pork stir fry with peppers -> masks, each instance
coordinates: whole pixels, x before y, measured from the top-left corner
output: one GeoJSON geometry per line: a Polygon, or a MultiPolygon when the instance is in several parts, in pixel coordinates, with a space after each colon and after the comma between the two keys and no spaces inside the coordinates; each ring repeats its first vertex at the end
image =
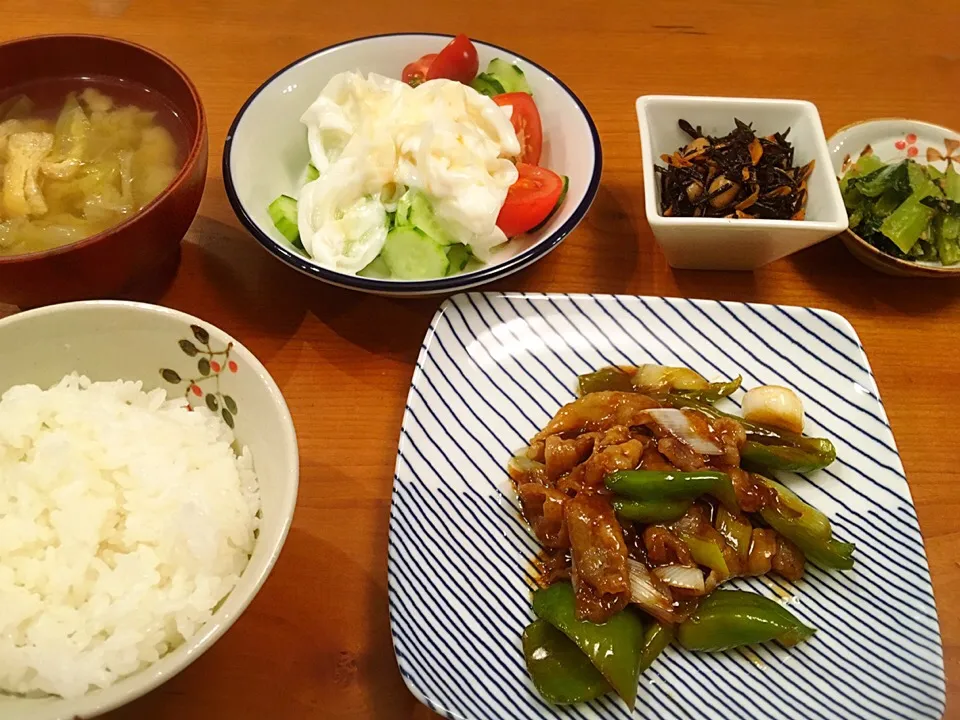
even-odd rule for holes
{"type": "Polygon", "coordinates": [[[607,367],[579,378],[579,398],[563,407],[508,465],[525,518],[541,546],[541,589],[534,594],[533,607],[537,620],[524,631],[523,650],[534,685],[547,700],[558,703],[582,702],[614,690],[633,708],[639,674],[674,640],[687,650],[716,651],[774,640],[791,647],[814,633],[778,602],[757,594],[717,588],[728,579],[774,573],[792,582],[801,579],[808,560],[824,568],[851,569],[854,545],[835,539],[828,518],[771,477],[776,471],[811,472],[833,463],[837,454],[831,441],[803,436],[803,407],[795,392],[768,385],[751,389],[742,399],[743,418],[723,412],[714,405],[740,388],[741,379],[712,384],[693,370],[649,365],[638,367],[607,367]]]}

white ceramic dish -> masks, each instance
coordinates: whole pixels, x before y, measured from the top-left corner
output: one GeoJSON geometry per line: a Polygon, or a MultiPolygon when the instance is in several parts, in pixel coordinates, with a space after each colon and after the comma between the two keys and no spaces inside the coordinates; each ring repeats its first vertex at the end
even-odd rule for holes
{"type": "MultiPolygon", "coordinates": [[[[886,162],[892,162],[910,158],[945,171],[948,163],[960,163],[960,133],[947,128],[916,120],[901,118],[868,120],[847,126],[833,135],[828,141],[833,171],[838,178],[867,150],[886,162]]],[[[944,267],[940,262],[902,260],[887,254],[869,244],[849,228],[843,235],[844,243],[854,256],[866,265],[883,273],[900,276],[950,278],[960,278],[960,265],[944,267]]]]}
{"type": "Polygon", "coordinates": [[[281,392],[262,364],[242,345],[222,331],[198,319],[178,311],[139,303],[114,301],[87,301],[47,307],[14,315],[0,321],[0,394],[13,385],[28,383],[48,387],[75,370],[95,380],[141,380],[146,388],[164,387],[173,396],[184,394],[194,402],[205,402],[205,393],[214,392],[220,408],[230,405],[237,411],[230,414],[238,441],[251,448],[260,483],[262,520],[255,550],[239,582],[210,620],[193,638],[147,668],[101,690],[95,690],[78,699],[45,698],[29,699],[0,694],[0,717],[15,720],[73,720],[95,716],[133,700],[176,675],[211,646],[233,624],[263,585],[279,554],[290,526],[297,497],[299,466],[294,426],[281,392]],[[216,358],[220,370],[207,368],[206,376],[197,365],[206,357],[216,358]],[[181,344],[189,342],[200,351],[190,355],[181,344]],[[175,375],[161,370],[171,370],[183,379],[178,383],[169,382],[175,375]],[[195,386],[202,389],[203,398],[189,391],[195,386]]]}
{"type": "Polygon", "coordinates": [[[240,109],[227,136],[223,156],[223,173],[228,196],[238,218],[266,249],[287,264],[308,275],[339,286],[388,295],[424,295],[471,287],[511,274],[541,258],[560,243],[584,217],[599,188],[602,160],[599,136],[588,111],[570,89],[540,65],[496,45],[475,41],[482,69],[495,56],[522,67],[542,116],[544,143],[541,165],[569,178],[569,190],[561,209],[537,232],[511,242],[488,266],[449,277],[417,281],[365,278],[325,269],[293,248],[274,227],[267,213],[268,204],[280,194],[297,196],[309,158],[305,129],[299,119],[334,74],[354,69],[398,78],[404,66],[426,53],[439,51],[452,38],[433,34],[392,34],[356,39],[318,51],[281,70],[257,89],[240,109]]]}
{"type": "MultiPolygon", "coordinates": [[[[429,328],[414,373],[401,432],[391,507],[388,590],[394,645],[402,675],[413,694],[438,713],[458,720],[578,718],[781,720],[934,720],[944,713],[945,685],[940,633],[926,556],[908,484],[868,361],[856,333],[847,321],[832,312],[805,308],[644,297],[475,293],[458,295],[443,304],[429,328]],[[776,383],[797,389],[806,409],[808,434],[832,438],[839,456],[832,466],[810,475],[780,474],[781,481],[829,516],[838,539],[857,543],[852,571],[823,570],[808,563],[804,578],[794,584],[775,576],[737,580],[732,585],[783,601],[817,634],[791,650],[772,643],[725,653],[693,653],[670,647],[641,678],[637,709],[632,715],[613,696],[577,706],[553,706],[539,699],[527,675],[519,638],[530,621],[536,542],[524,523],[505,465],[563,404],[573,399],[577,375],[606,365],[645,363],[690,366],[710,378],[743,375],[745,387],[776,383]]],[[[734,413],[744,391],[724,403],[734,413]]]]}
{"type": "Polygon", "coordinates": [[[840,193],[830,168],[830,159],[818,111],[811,102],[791,100],[680,96],[641,96],[636,103],[642,146],[646,217],[670,265],[675,268],[698,269],[752,270],[844,231],[848,222],[840,193]],[[654,169],[662,154],[671,154],[691,140],[678,126],[678,119],[684,119],[711,135],[724,136],[734,127],[734,117],[751,124],[760,136],[791,129],[788,139],[795,146],[795,164],[801,166],[816,159],[816,166],[810,179],[806,219],[800,221],[782,220],[662,217],[659,208],[659,188],[654,169]]]}

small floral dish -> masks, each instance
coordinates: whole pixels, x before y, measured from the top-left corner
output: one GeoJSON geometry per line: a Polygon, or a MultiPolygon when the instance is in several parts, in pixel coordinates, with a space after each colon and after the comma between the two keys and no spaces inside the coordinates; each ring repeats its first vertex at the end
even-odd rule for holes
{"type": "Polygon", "coordinates": [[[121,301],[81,301],[31,310],[0,320],[0,343],[5,350],[0,356],[0,395],[12,386],[30,383],[46,389],[74,371],[95,381],[140,380],[145,390],[166,389],[169,398],[186,397],[192,408],[204,406],[219,414],[234,431],[238,443],[251,449],[260,487],[261,520],[254,550],[235,588],[191,638],[149,666],[102,689],[94,689],[75,699],[0,694],[0,717],[21,720],[68,720],[93,717],[122,705],[161,685],[203,654],[235,622],[261,588],[278,557],[290,527],[297,496],[299,466],[296,434],[288,408],[274,380],[251,352],[221,330],[185,313],[153,305],[121,301]]]}
{"type": "Polygon", "coordinates": [[[793,100],[679,96],[641,96],[636,102],[643,158],[645,209],[648,222],[670,265],[682,269],[753,270],[846,230],[848,222],[841,195],[829,169],[829,157],[817,108],[810,102],[793,100]],[[664,217],[659,210],[660,190],[654,168],[663,154],[672,154],[691,141],[677,124],[682,118],[711,136],[724,136],[734,128],[736,119],[752,126],[758,137],[781,132],[794,147],[794,164],[798,166],[815,163],[807,183],[808,195],[804,219],[779,220],[708,217],[664,217]]]}
{"type": "MultiPolygon", "coordinates": [[[[912,158],[920,163],[931,165],[941,172],[951,165],[960,171],[960,133],[940,126],[912,119],[893,118],[869,120],[846,126],[835,133],[827,142],[833,170],[838,179],[864,154],[873,154],[886,163],[912,158]]],[[[866,265],[882,273],[899,276],[944,278],[949,277],[960,278],[960,265],[946,267],[935,261],[901,259],[883,252],[864,240],[849,228],[842,236],[845,245],[855,257],[866,265]]]]}

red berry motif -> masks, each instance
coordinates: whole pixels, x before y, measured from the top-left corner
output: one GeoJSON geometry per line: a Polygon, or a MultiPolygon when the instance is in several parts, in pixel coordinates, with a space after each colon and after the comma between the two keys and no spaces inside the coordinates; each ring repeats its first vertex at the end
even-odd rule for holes
{"type": "Polygon", "coordinates": [[[238,408],[236,401],[224,391],[228,389],[220,384],[226,379],[221,377],[224,369],[237,374],[239,366],[230,356],[233,345],[232,341],[219,349],[211,346],[209,332],[198,325],[190,325],[193,336],[205,349],[200,348],[193,340],[179,339],[178,344],[182,352],[190,358],[195,358],[197,375],[193,377],[184,377],[171,368],[160,368],[159,372],[165,382],[182,388],[187,411],[195,410],[192,404],[198,398],[203,400],[211,412],[219,412],[223,420],[229,427],[233,428],[238,408]],[[199,383],[213,379],[215,386],[205,393],[199,383]]]}
{"type": "Polygon", "coordinates": [[[916,147],[917,135],[913,133],[910,133],[905,136],[903,140],[899,140],[894,143],[897,150],[905,150],[908,157],[912,158],[917,156],[920,148],[916,147]]]}

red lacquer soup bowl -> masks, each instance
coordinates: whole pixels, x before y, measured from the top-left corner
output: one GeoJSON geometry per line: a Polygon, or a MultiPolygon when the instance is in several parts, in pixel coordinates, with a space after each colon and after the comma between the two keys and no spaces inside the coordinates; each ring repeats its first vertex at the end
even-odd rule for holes
{"type": "Polygon", "coordinates": [[[88,35],[52,35],[27,38],[0,44],[0,103],[21,94],[42,99],[36,104],[39,113],[43,99],[62,102],[67,92],[89,86],[103,90],[122,105],[131,104],[156,112],[157,123],[168,126],[177,146],[179,171],[166,189],[138,211],[104,231],[75,242],[51,249],[16,255],[0,255],[0,302],[30,307],[72,300],[117,297],[156,280],[157,275],[169,274],[178,262],[180,243],[196,215],[205,183],[208,155],[208,145],[205,116],[199,94],[190,79],[170,61],[145,47],[117,39],[88,35]]]}

